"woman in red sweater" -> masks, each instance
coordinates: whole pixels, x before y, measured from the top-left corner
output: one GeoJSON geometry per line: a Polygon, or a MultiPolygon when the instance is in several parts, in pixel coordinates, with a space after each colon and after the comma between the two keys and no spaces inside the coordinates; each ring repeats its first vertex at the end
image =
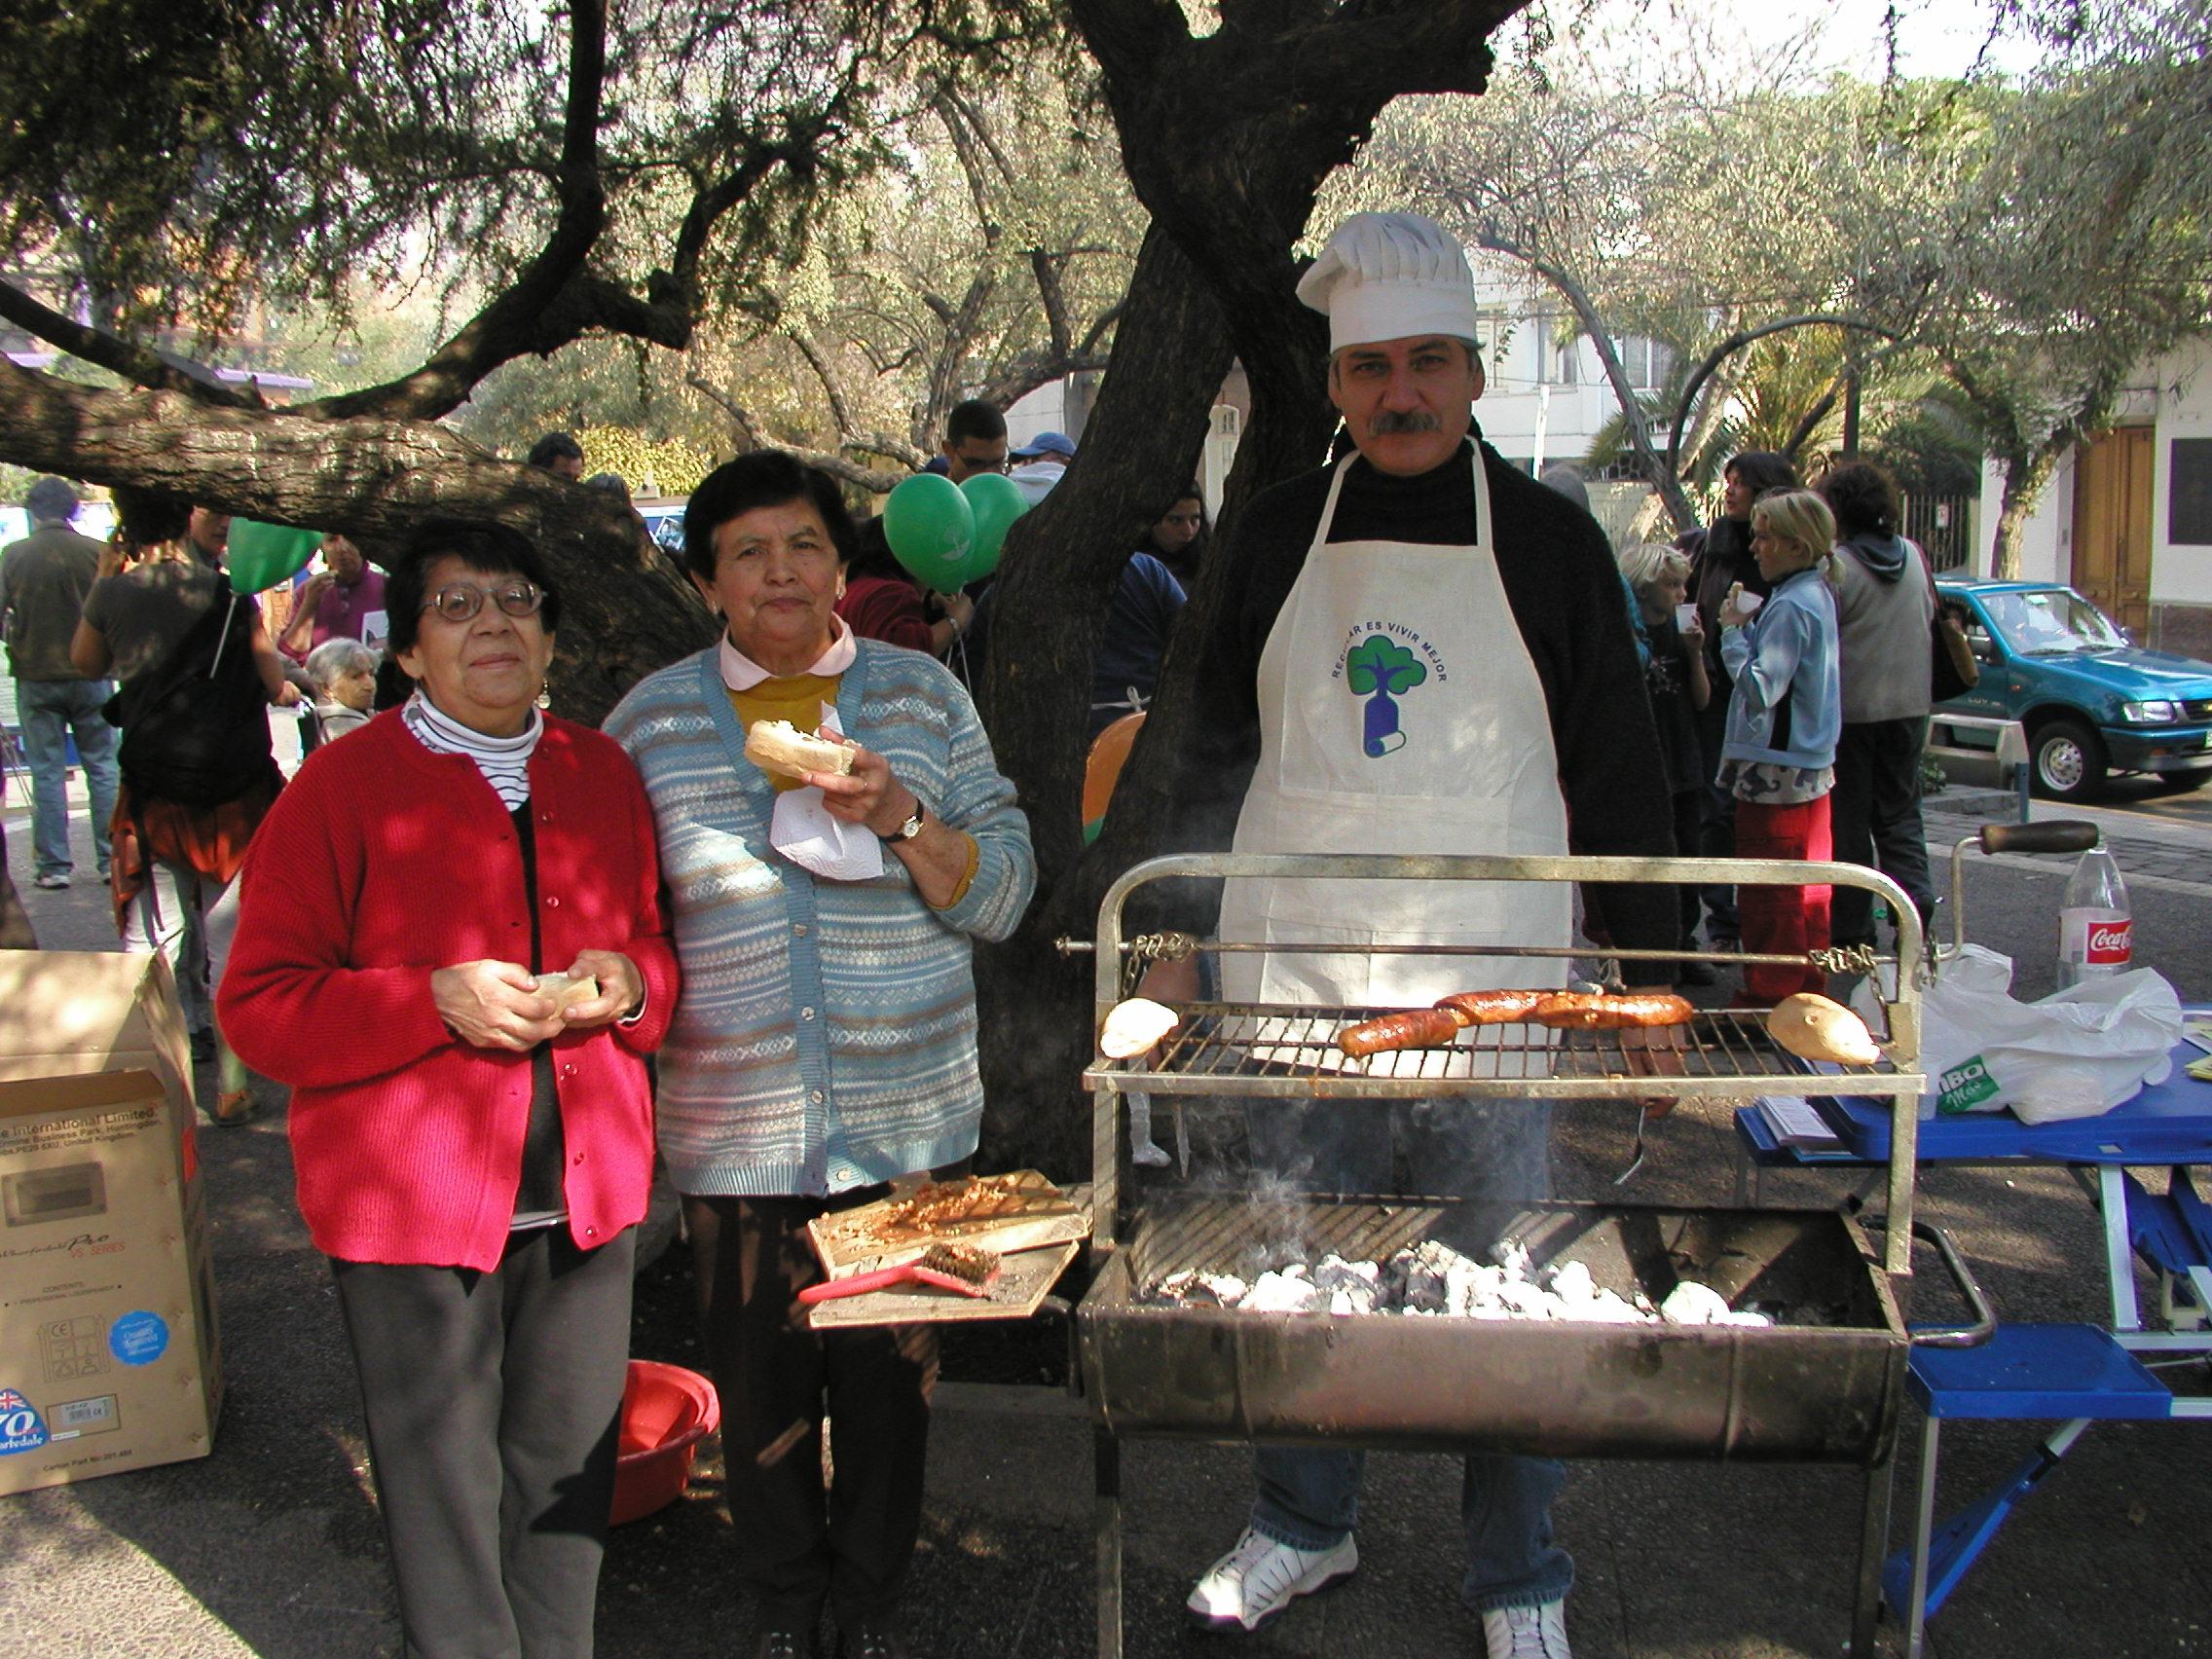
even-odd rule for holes
{"type": "Polygon", "coordinates": [[[610,739],[537,712],[559,607],[533,545],[508,529],[441,520],[424,525],[388,575],[391,648],[419,688],[405,706],[312,755],[261,827],[243,868],[240,926],[218,1002],[223,1027],[247,1064],[293,1088],[289,1117],[299,1201],[316,1246],[330,1257],[363,1392],[368,1435],[409,1652],[425,1656],[588,1655],[626,1365],[636,1224],[645,1214],[654,1153],[645,1055],[658,1046],[676,1005],[677,970],[660,903],[652,820],[634,767],[610,739]]]}

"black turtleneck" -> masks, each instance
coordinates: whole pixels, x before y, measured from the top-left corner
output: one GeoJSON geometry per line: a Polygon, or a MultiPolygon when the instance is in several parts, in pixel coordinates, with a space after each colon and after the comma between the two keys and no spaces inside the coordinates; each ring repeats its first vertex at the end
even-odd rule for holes
{"type": "MultiPolygon", "coordinates": [[[[1570,850],[1589,855],[1663,855],[1672,853],[1671,803],[1618,571],[1603,532],[1586,512],[1513,467],[1485,443],[1481,448],[1494,524],[1492,537],[1507,601],[1543,688],[1568,817],[1570,850]]],[[[1198,677],[1198,720],[1177,774],[1176,814],[1161,842],[1164,851],[1226,851],[1261,748],[1257,673],[1260,654],[1303,566],[1326,498],[1332,469],[1325,467],[1284,482],[1254,498],[1211,555],[1229,566],[1228,588],[1215,614],[1198,677]]],[[[1345,478],[1330,537],[1456,545],[1477,540],[1469,451],[1465,448],[1428,474],[1397,479],[1356,460],[1345,478]]],[[[1677,905],[1672,889],[1638,886],[1607,890],[1606,918],[1617,945],[1662,949],[1677,943],[1677,905]]]]}
{"type": "Polygon", "coordinates": [[[1763,599],[1771,593],[1771,585],[1759,572],[1750,544],[1751,521],[1723,517],[1714,521],[1694,561],[1689,583],[1690,597],[1698,606],[1704,628],[1709,675],[1715,689],[1706,717],[1714,720],[1713,708],[1717,705],[1720,712],[1715,723],[1724,723],[1726,688],[1733,684],[1719,654],[1721,631],[1717,616],[1731,585],[1738,584],[1763,599]]]}

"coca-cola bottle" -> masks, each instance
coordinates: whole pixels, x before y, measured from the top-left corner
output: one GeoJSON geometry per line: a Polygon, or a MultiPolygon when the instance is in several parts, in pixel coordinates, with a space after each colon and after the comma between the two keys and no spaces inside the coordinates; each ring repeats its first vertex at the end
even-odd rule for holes
{"type": "Polygon", "coordinates": [[[2131,965],[2131,912],[2125,884],[2110,852],[2100,844],[2083,855],[2065,889],[2061,903],[2056,973],[2058,988],[2066,989],[2086,979],[2124,973],[2131,965]]]}

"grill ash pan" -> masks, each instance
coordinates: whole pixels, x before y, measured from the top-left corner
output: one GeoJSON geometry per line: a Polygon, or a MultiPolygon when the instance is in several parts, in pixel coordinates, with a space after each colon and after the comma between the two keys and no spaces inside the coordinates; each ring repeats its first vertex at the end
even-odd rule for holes
{"type": "Polygon", "coordinates": [[[1496,1450],[1555,1456],[1874,1462],[1890,1446],[1905,1372],[1906,1336],[1875,1253],[1857,1225],[1837,1212],[1541,1203],[1513,1212],[1447,1201],[1267,1203],[1204,1198],[1142,1213],[1126,1247],[1114,1251],[1077,1311],[1084,1385],[1095,1416],[1109,1432],[1422,1450],[1496,1450]],[[1293,1238],[1304,1253],[1379,1260],[1430,1236],[1479,1258],[1500,1234],[1522,1238],[1536,1264],[1583,1262],[1599,1286],[1661,1302],[1681,1277],[1705,1282],[1736,1306],[1773,1314],[1773,1327],[1616,1325],[1380,1314],[1284,1314],[1147,1302],[1146,1289],[1175,1271],[1248,1272],[1259,1253],[1293,1238]]]}

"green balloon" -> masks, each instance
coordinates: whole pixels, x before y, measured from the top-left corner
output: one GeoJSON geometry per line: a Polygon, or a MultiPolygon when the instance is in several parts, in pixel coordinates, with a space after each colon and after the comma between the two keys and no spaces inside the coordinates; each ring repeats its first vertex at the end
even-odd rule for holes
{"type": "Polygon", "coordinates": [[[977,527],[969,500],[950,480],[939,474],[921,473],[903,481],[890,493],[883,514],[885,535],[892,552],[903,569],[926,586],[942,593],[955,593],[969,577],[964,573],[972,558],[977,527]]]}
{"type": "Polygon", "coordinates": [[[235,592],[242,596],[259,593],[290,578],[306,566],[323,539],[323,533],[235,518],[232,522],[225,563],[228,578],[235,592]]]}
{"type": "Polygon", "coordinates": [[[996,569],[1008,529],[1031,504],[1019,487],[1002,473],[986,472],[973,475],[958,487],[972,508],[976,526],[975,547],[967,581],[990,574],[996,569]]]}

